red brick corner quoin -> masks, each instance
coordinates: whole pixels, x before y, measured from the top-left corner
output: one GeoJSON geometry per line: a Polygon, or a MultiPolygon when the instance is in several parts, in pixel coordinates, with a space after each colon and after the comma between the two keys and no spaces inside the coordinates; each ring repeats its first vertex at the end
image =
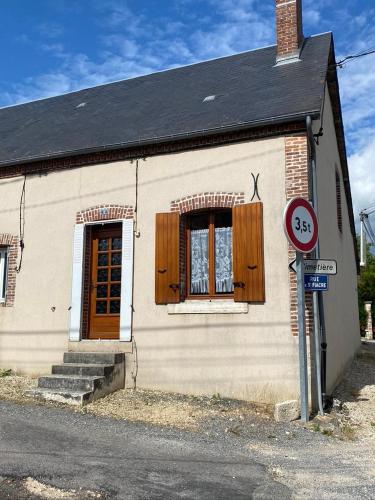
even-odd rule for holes
{"type": "Polygon", "coordinates": [[[11,307],[14,305],[15,295],[16,280],[17,272],[17,265],[18,245],[19,241],[18,237],[8,234],[0,234],[0,246],[9,248],[8,249],[7,280],[7,284],[5,302],[0,303],[0,307],[11,307]]]}
{"type": "MultiPolygon", "coordinates": [[[[286,184],[285,188],[287,201],[297,197],[308,199],[309,194],[308,177],[308,148],[307,135],[300,135],[290,136],[285,138],[285,180],[286,184]]],[[[291,331],[294,336],[298,336],[297,288],[297,279],[295,273],[289,271],[290,303],[291,331]]],[[[312,297],[312,293],[305,294],[306,308],[306,334],[311,334],[313,330],[313,318],[312,297]]],[[[295,251],[291,244],[288,243],[288,254],[289,262],[295,259],[295,251]]]]}

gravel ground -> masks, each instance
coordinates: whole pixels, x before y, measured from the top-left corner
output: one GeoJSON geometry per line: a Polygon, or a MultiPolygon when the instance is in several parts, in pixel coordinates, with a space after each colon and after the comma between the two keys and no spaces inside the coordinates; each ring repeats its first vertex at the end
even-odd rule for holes
{"type": "Polygon", "coordinates": [[[0,477],[0,491],[1,499],[18,500],[56,500],[60,499],[73,500],[79,500],[100,499],[105,500],[105,496],[101,493],[88,490],[65,490],[60,488],[56,488],[29,477],[25,478],[8,478],[0,477]]]}
{"type": "MultiPolygon", "coordinates": [[[[135,422],[140,422],[165,427],[173,427],[185,430],[197,431],[201,429],[205,421],[209,422],[213,419],[225,420],[230,428],[232,428],[231,422],[237,421],[241,422],[247,417],[253,415],[262,416],[266,421],[271,419],[273,407],[268,405],[256,405],[246,402],[222,398],[217,394],[212,397],[194,396],[139,389],[135,390],[127,389],[118,391],[83,407],[67,407],[73,411],[135,422]]],[[[24,396],[24,391],[29,388],[35,387],[37,380],[23,376],[10,375],[12,376],[0,377],[0,399],[23,404],[40,405],[52,407],[63,407],[68,406],[59,403],[39,401],[24,396]]]]}
{"type": "Polygon", "coordinates": [[[375,440],[375,342],[367,342],[363,341],[360,355],[354,361],[351,367],[346,373],[342,382],[335,392],[334,396],[342,403],[342,414],[346,415],[348,420],[355,430],[356,437],[361,440],[375,440]]]}
{"type": "MultiPolygon", "coordinates": [[[[361,354],[354,361],[334,395],[339,402],[332,413],[323,417],[317,417],[306,425],[296,422],[281,424],[273,421],[269,407],[260,408],[247,403],[223,399],[218,396],[210,398],[185,396],[154,391],[119,391],[78,410],[84,418],[108,417],[148,427],[151,423],[157,432],[186,432],[195,440],[219,443],[229,450],[239,450],[266,467],[274,479],[292,490],[292,499],[375,499],[375,343],[363,343],[361,354]]],[[[20,403],[41,405],[23,397],[22,390],[36,383],[32,379],[11,376],[0,378],[0,398],[20,403]]],[[[63,406],[52,403],[47,406],[63,406]]]]}

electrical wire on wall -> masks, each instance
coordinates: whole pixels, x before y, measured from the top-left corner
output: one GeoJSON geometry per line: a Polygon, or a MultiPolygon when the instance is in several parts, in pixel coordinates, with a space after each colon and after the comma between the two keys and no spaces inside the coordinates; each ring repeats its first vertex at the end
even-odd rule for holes
{"type": "MultiPolygon", "coordinates": [[[[134,218],[134,234],[138,239],[140,236],[140,232],[138,228],[138,196],[139,174],[139,160],[138,158],[134,160],[130,160],[132,164],[135,160],[135,197],[134,218]]],[[[146,161],[146,158],[142,158],[143,161],[146,161]]]]}
{"type": "Polygon", "coordinates": [[[138,365],[138,356],[137,345],[134,336],[132,337],[133,353],[133,367],[131,373],[131,377],[133,381],[133,389],[136,390],[137,386],[138,365]]]}
{"type": "Polygon", "coordinates": [[[19,263],[16,269],[17,274],[21,271],[22,265],[23,256],[24,248],[24,241],[25,219],[25,206],[26,184],[26,175],[25,173],[24,178],[19,207],[19,236],[20,254],[20,258],[19,263]]]}
{"type": "MultiPolygon", "coordinates": [[[[138,197],[139,175],[139,158],[131,160],[131,164],[135,162],[135,194],[134,217],[134,234],[136,238],[140,238],[140,232],[138,228],[138,197]]],[[[131,377],[133,381],[133,389],[135,390],[137,385],[138,365],[138,358],[137,345],[133,334],[132,336],[133,354],[133,365],[131,373],[131,377]]],[[[134,272],[135,266],[133,261],[133,275],[132,306],[132,311],[134,312],[133,302],[134,300],[134,272]]],[[[146,158],[142,158],[143,161],[146,161],[146,158]]]]}

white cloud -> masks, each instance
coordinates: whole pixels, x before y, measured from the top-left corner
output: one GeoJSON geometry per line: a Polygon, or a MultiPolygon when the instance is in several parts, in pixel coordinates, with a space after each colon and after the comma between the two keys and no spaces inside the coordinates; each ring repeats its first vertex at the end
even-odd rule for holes
{"type": "MultiPolygon", "coordinates": [[[[135,14],[125,2],[113,1],[96,3],[104,28],[98,38],[102,46],[94,59],[82,53],[69,53],[62,43],[42,42],[38,48],[56,57],[58,65],[56,71],[31,77],[16,85],[1,98],[7,104],[16,103],[49,96],[111,81],[132,77],[202,60],[230,54],[270,43],[274,36],[274,21],[267,16],[263,16],[260,10],[254,6],[258,0],[208,0],[215,9],[215,22],[207,17],[202,21],[198,18],[192,27],[183,22],[165,18],[155,19],[146,18],[144,14],[135,14]]],[[[38,30],[53,33],[47,24],[38,30]]]]}
{"type": "Polygon", "coordinates": [[[348,158],[350,173],[351,186],[353,199],[354,213],[356,219],[358,219],[359,210],[375,205],[375,170],[374,166],[375,150],[375,136],[373,139],[359,151],[348,158]]]}
{"type": "Polygon", "coordinates": [[[43,23],[36,27],[37,30],[42,36],[53,39],[59,37],[63,34],[64,30],[62,26],[56,23],[43,23]]]}
{"type": "MultiPolygon", "coordinates": [[[[55,70],[31,77],[12,87],[0,97],[4,104],[16,103],[63,93],[107,82],[136,76],[275,43],[274,3],[257,0],[175,0],[171,5],[169,17],[151,17],[139,9],[133,11],[124,0],[96,0],[92,3],[98,10],[98,36],[99,48],[95,56],[69,52],[60,39],[56,40],[62,33],[58,24],[44,25],[37,27],[45,39],[37,48],[46,51],[56,59],[55,70]],[[203,15],[199,17],[198,6],[204,4],[203,15]]],[[[375,202],[374,174],[371,161],[375,156],[375,113],[372,96],[375,85],[375,55],[349,62],[343,69],[338,69],[349,158],[349,163],[355,212],[375,202]]],[[[375,47],[375,25],[371,22],[375,15],[375,10],[364,3],[356,6],[355,14],[353,4],[347,0],[304,0],[305,35],[337,28],[340,49],[336,59],[375,47]]],[[[18,38],[29,43],[28,34],[18,38]]],[[[63,9],[71,5],[60,0],[63,9]]]]}

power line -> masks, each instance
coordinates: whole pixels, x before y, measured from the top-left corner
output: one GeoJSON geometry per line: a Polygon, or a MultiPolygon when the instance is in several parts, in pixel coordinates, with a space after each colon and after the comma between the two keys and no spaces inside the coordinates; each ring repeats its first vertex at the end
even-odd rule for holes
{"type": "Polygon", "coordinates": [[[350,55],[339,61],[332,66],[335,66],[341,68],[345,65],[352,60],[369,55],[374,54],[375,54],[375,49],[373,49],[371,50],[353,55],[350,55]]]}
{"type": "Polygon", "coordinates": [[[365,230],[371,241],[371,243],[374,247],[375,243],[375,235],[373,231],[372,227],[368,219],[369,218],[367,218],[363,220],[365,230]]]}

